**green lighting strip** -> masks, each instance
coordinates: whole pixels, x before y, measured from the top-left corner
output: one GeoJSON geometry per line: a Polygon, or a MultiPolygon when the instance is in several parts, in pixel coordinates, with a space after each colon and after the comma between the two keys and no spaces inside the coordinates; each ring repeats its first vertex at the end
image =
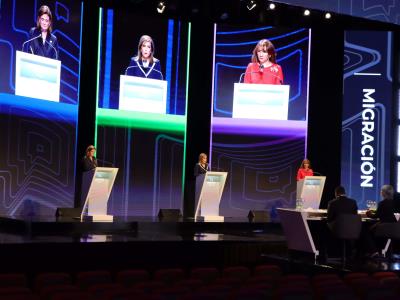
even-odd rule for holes
{"type": "Polygon", "coordinates": [[[99,17],[98,36],[98,43],[97,72],[96,92],[96,115],[95,128],[94,145],[97,149],[97,133],[98,115],[99,91],[100,71],[100,66],[101,46],[101,40],[102,20],[102,10],[103,10],[100,6],[99,11],[99,17]]]}
{"type": "MultiPolygon", "coordinates": [[[[187,116],[188,106],[188,100],[189,82],[190,60],[191,38],[191,24],[189,21],[188,26],[188,37],[187,56],[187,60],[186,81],[186,93],[185,98],[186,96],[185,103],[185,117],[187,116]]],[[[183,207],[184,194],[185,182],[186,177],[185,176],[186,159],[187,137],[187,122],[185,122],[184,141],[183,163],[182,182],[182,188],[181,201],[183,207]]]]}
{"type": "Polygon", "coordinates": [[[186,117],[181,115],[175,115],[151,113],[118,110],[114,109],[97,108],[97,125],[102,126],[119,127],[146,130],[185,134],[186,117]]]}

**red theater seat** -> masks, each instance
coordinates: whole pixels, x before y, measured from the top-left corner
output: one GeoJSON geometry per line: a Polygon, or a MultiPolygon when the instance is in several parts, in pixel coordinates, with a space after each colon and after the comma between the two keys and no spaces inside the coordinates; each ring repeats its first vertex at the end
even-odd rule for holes
{"type": "Polygon", "coordinates": [[[204,284],[208,284],[214,282],[219,276],[219,272],[216,268],[210,267],[206,267],[202,268],[196,268],[192,269],[190,274],[190,278],[194,279],[198,279],[202,281],[203,281],[204,284]]]}
{"type": "Polygon", "coordinates": [[[148,271],[146,270],[136,269],[138,270],[126,270],[118,272],[116,276],[116,281],[121,284],[127,287],[131,287],[137,283],[146,281],[150,280],[150,275],[148,271]]]}

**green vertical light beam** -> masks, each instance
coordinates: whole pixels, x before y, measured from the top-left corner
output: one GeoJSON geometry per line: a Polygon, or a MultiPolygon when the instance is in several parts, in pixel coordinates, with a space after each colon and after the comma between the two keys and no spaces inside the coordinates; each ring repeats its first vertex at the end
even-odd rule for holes
{"type": "Polygon", "coordinates": [[[185,172],[186,168],[186,150],[187,144],[186,146],[187,140],[187,122],[188,100],[189,82],[190,60],[191,38],[191,24],[189,21],[188,26],[188,40],[187,55],[187,59],[186,80],[186,93],[185,98],[186,96],[185,103],[185,121],[184,140],[184,144],[183,163],[182,184],[182,204],[183,202],[184,196],[185,180],[186,176],[185,172]]]}
{"type": "Polygon", "coordinates": [[[98,54],[97,61],[97,69],[96,90],[96,109],[95,126],[94,145],[97,149],[97,144],[98,118],[98,112],[99,94],[100,68],[101,48],[101,40],[102,20],[102,9],[100,6],[99,11],[99,16],[98,37],[98,49],[97,56],[98,54]]]}

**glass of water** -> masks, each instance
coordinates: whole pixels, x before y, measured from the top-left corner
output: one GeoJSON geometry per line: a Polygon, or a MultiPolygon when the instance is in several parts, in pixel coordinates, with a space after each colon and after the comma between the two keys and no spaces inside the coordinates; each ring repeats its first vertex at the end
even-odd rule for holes
{"type": "Polygon", "coordinates": [[[301,198],[296,198],[296,210],[301,210],[303,207],[303,199],[301,198]]]}

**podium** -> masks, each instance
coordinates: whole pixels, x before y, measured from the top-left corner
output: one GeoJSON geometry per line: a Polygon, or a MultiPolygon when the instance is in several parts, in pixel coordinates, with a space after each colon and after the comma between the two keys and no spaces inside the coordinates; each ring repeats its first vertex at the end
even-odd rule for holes
{"type": "Polygon", "coordinates": [[[87,215],[92,217],[93,221],[113,221],[113,216],[107,214],[107,206],[108,202],[113,186],[118,170],[117,168],[96,167],[98,168],[85,172],[84,172],[82,180],[82,201],[84,198],[84,204],[81,215],[81,222],[84,217],[85,211],[87,208],[87,215]]]}
{"type": "Polygon", "coordinates": [[[132,76],[122,75],[120,77],[119,104],[119,109],[123,110],[145,112],[166,114],[167,90],[167,81],[132,76]]]}
{"type": "Polygon", "coordinates": [[[319,209],[321,199],[326,178],[325,176],[306,176],[304,179],[297,181],[297,199],[301,198],[303,201],[302,207],[305,209],[310,208],[315,209],[319,209]]]}
{"type": "Polygon", "coordinates": [[[52,101],[59,102],[60,94],[61,61],[27,53],[19,51],[16,51],[15,89],[15,95],[28,97],[52,101]]]}
{"type": "Polygon", "coordinates": [[[225,183],[226,182],[227,172],[216,172],[210,171],[196,177],[196,203],[195,220],[210,221],[223,221],[224,217],[219,215],[219,206],[225,183]]]}
{"type": "Polygon", "coordinates": [[[289,92],[290,85],[252,84],[236,83],[234,85],[234,96],[233,103],[232,118],[264,119],[275,120],[288,120],[288,114],[289,92]]]}

